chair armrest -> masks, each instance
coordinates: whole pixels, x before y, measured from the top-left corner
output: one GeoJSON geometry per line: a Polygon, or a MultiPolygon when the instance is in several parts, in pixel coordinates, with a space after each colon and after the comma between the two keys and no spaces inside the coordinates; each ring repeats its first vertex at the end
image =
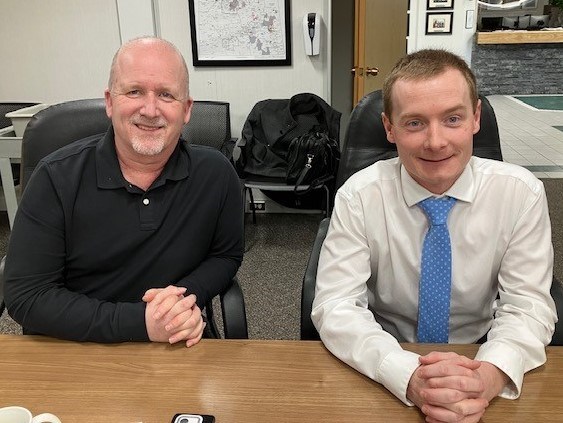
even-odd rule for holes
{"type": "Polygon", "coordinates": [[[321,248],[327,233],[330,221],[330,218],[325,218],[320,223],[308,262],[303,280],[301,302],[301,340],[320,340],[319,335],[311,319],[312,303],[314,298],[316,282],[318,262],[321,248]]]}
{"type": "Polygon", "coordinates": [[[555,326],[555,331],[553,335],[552,339],[549,345],[563,346],[563,321],[560,319],[563,319],[563,285],[555,278],[553,278],[552,284],[550,292],[554,300],[556,306],[557,314],[560,320],[555,326]]]}
{"type": "Polygon", "coordinates": [[[248,339],[247,319],[246,316],[244,296],[241,288],[235,275],[232,281],[232,284],[220,295],[225,338],[230,339],[248,339]]]}

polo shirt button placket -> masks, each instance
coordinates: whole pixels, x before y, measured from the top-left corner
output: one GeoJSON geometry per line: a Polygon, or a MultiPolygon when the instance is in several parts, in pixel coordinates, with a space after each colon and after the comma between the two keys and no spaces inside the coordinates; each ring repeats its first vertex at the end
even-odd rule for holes
{"type": "Polygon", "coordinates": [[[150,200],[148,198],[144,198],[142,201],[142,203],[146,206],[148,206],[150,204],[150,200]]]}

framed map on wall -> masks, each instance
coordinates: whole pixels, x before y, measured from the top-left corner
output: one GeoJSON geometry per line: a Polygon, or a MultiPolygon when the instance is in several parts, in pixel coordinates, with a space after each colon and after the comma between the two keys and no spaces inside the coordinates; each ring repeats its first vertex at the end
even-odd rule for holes
{"type": "Polygon", "coordinates": [[[189,0],[189,9],[193,62],[193,66],[272,66],[291,65],[290,0],[189,0]]]}
{"type": "Polygon", "coordinates": [[[453,7],[453,0],[427,0],[427,8],[428,10],[433,9],[452,9],[453,7]]]}

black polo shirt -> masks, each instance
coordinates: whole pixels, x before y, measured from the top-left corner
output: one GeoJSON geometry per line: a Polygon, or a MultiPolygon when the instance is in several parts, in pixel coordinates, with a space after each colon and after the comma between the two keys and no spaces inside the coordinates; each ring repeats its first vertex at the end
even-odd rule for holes
{"type": "Polygon", "coordinates": [[[236,273],[243,257],[243,226],[242,197],[238,178],[232,166],[220,152],[211,148],[189,145],[181,139],[163,171],[146,192],[124,180],[118,162],[111,127],[105,137],[90,137],[67,146],[53,153],[40,162],[28,184],[19,206],[9,244],[5,273],[5,300],[11,315],[30,333],[39,333],[66,339],[103,342],[139,341],[148,340],[145,323],[145,304],[140,300],[147,289],[172,284],[187,287],[187,293],[195,293],[200,307],[222,291],[236,273]]]}

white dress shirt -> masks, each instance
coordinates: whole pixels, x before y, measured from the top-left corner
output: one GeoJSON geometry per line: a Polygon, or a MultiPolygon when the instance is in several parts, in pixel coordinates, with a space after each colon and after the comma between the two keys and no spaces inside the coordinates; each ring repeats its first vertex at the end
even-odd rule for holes
{"type": "MultiPolygon", "coordinates": [[[[326,347],[337,357],[360,372],[382,384],[407,405],[413,405],[406,397],[408,382],[419,364],[418,355],[402,349],[398,342],[416,342],[420,261],[423,240],[428,228],[427,218],[417,203],[433,195],[415,182],[397,158],[378,162],[352,176],[337,192],[329,229],[320,254],[312,319],[326,347]]],[[[553,252],[547,202],[543,184],[524,168],[502,162],[472,157],[461,176],[445,194],[458,200],[447,217],[452,247],[452,280],[449,331],[449,343],[474,343],[488,332],[488,339],[479,349],[476,359],[492,363],[508,375],[511,381],[500,394],[506,398],[518,398],[524,373],[543,364],[546,360],[545,347],[551,340],[557,318],[550,290],[552,280],[553,252]]]]}

